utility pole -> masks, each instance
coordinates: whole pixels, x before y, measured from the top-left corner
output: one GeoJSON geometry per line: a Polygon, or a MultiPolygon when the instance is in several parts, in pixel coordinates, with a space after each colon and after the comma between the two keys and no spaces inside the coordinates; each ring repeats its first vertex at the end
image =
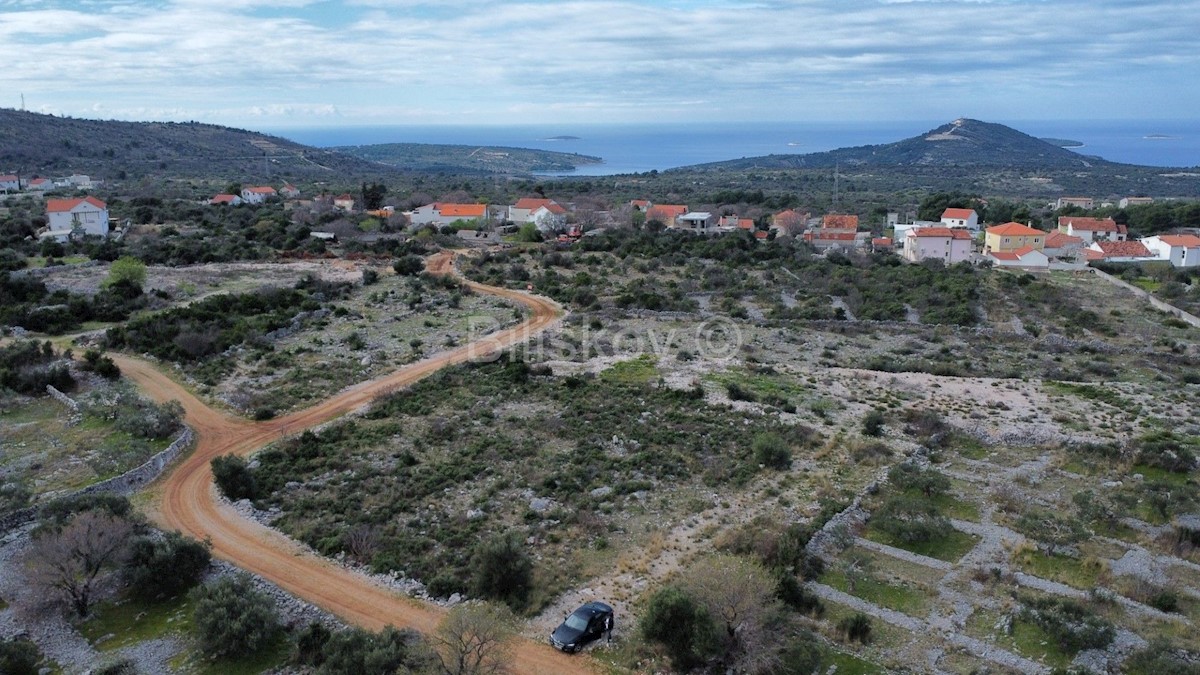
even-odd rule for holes
{"type": "Polygon", "coordinates": [[[833,210],[835,213],[839,211],[839,207],[840,169],[840,163],[835,163],[835,190],[833,202],[833,210]]]}

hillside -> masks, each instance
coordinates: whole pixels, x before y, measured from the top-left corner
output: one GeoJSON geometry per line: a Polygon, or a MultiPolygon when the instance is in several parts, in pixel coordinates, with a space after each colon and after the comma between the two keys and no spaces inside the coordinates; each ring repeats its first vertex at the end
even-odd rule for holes
{"type": "Polygon", "coordinates": [[[368,176],[394,172],[394,168],[375,164],[330,150],[312,148],[281,138],[249,131],[202,123],[132,122],[74,119],[0,108],[0,172],[19,171],[25,176],[81,173],[102,179],[133,179],[145,176],[223,178],[277,177],[317,179],[351,176],[368,176]]]}
{"type": "Polygon", "coordinates": [[[601,163],[601,158],[577,154],[507,147],[417,144],[413,143],[393,143],[387,144],[337,147],[331,149],[346,154],[407,170],[422,171],[502,173],[525,173],[541,171],[569,171],[579,166],[601,163]]]}
{"type": "Polygon", "coordinates": [[[921,135],[888,144],[869,145],[801,155],[773,155],[706,164],[695,167],[709,169],[778,168],[877,167],[922,167],[935,166],[994,167],[1053,169],[1086,168],[1114,164],[1101,159],[1083,156],[1047,141],[1028,135],[1004,125],[969,119],[958,119],[921,135]]]}

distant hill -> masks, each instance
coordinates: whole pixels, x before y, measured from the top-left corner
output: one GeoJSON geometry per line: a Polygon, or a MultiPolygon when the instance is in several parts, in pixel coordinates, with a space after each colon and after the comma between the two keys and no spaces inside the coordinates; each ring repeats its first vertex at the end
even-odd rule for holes
{"type": "Polygon", "coordinates": [[[801,155],[772,155],[705,164],[689,168],[720,169],[772,168],[831,168],[837,165],[844,167],[991,167],[1051,169],[1093,168],[1099,165],[1116,166],[1112,162],[1085,156],[1003,125],[970,119],[959,119],[915,137],[887,144],[862,146],[801,155]]]}
{"type": "Polygon", "coordinates": [[[281,138],[244,130],[200,123],[132,122],[76,119],[0,108],[0,172],[19,171],[23,176],[80,173],[103,179],[133,179],[145,176],[246,179],[282,177],[321,180],[336,177],[380,175],[397,170],[330,150],[312,148],[281,138]]]}
{"type": "Polygon", "coordinates": [[[459,172],[512,173],[526,173],[542,171],[569,171],[579,166],[602,163],[601,158],[578,154],[518,148],[489,146],[440,145],[404,143],[336,147],[331,149],[364,159],[409,170],[459,172]]]}

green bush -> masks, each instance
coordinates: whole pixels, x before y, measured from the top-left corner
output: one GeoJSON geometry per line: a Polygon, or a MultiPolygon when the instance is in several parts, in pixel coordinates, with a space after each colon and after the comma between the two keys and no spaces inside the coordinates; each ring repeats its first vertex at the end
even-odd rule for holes
{"type": "Polygon", "coordinates": [[[1112,624],[1083,605],[1071,600],[1060,598],[1043,597],[1024,599],[1019,617],[1038,626],[1054,639],[1062,650],[1072,655],[1086,649],[1103,649],[1111,643],[1115,636],[1115,630],[1112,624]]]}
{"type": "Polygon", "coordinates": [[[420,256],[414,255],[406,255],[396,260],[393,264],[393,269],[396,274],[402,276],[414,276],[419,274],[424,271],[425,267],[424,261],[420,256]]]}
{"type": "Polygon", "coordinates": [[[928,499],[947,494],[951,485],[948,477],[934,469],[921,467],[909,462],[904,462],[893,467],[888,474],[889,483],[901,491],[907,492],[911,491],[918,492],[928,499]]]}
{"type": "Polygon", "coordinates": [[[792,461],[790,449],[786,441],[777,434],[769,432],[763,432],[756,435],[752,441],[751,448],[756,462],[770,468],[778,470],[784,470],[790,467],[792,461]]]}
{"type": "Polygon", "coordinates": [[[359,628],[353,628],[336,632],[329,636],[322,647],[321,663],[316,671],[318,675],[362,675],[376,673],[425,672],[420,668],[427,663],[420,648],[421,640],[420,634],[406,630],[399,630],[390,626],[378,634],[359,628]]]}
{"type": "Polygon", "coordinates": [[[883,412],[876,410],[872,410],[865,415],[862,422],[862,433],[867,436],[873,437],[877,437],[881,435],[885,419],[883,412]]]}
{"type": "Polygon", "coordinates": [[[21,638],[5,639],[0,637],[0,673],[7,675],[38,675],[41,658],[41,653],[35,644],[27,639],[21,638]]]}
{"type": "Polygon", "coordinates": [[[211,584],[193,589],[190,594],[195,603],[193,623],[201,651],[210,658],[232,658],[254,653],[271,642],[278,635],[279,625],[274,602],[270,597],[255,588],[249,576],[244,573],[220,578],[211,584]]]}
{"type": "Polygon", "coordinates": [[[683,591],[672,586],[657,591],[650,599],[639,621],[639,629],[643,639],[662,645],[666,650],[675,669],[681,672],[686,672],[705,663],[719,652],[720,648],[716,625],[708,613],[683,591]]]}
{"type": "Polygon", "coordinates": [[[946,536],[952,529],[948,519],[939,513],[935,506],[919,498],[904,496],[895,496],[888,499],[871,517],[871,526],[902,542],[912,544],[932,541],[946,536]]]}
{"type": "Polygon", "coordinates": [[[838,629],[845,637],[849,641],[855,641],[865,644],[870,640],[872,629],[872,622],[870,617],[863,613],[859,612],[843,619],[838,624],[838,629]]]}
{"type": "Polygon", "coordinates": [[[516,536],[511,534],[494,536],[476,546],[471,559],[472,574],[470,588],[472,595],[480,598],[502,601],[517,612],[525,606],[532,583],[533,562],[516,536]]]}
{"type": "Polygon", "coordinates": [[[211,465],[215,483],[226,498],[234,501],[244,499],[255,499],[257,492],[257,487],[254,475],[250,470],[244,458],[231,454],[215,458],[211,461],[211,465]]]}
{"type": "Polygon", "coordinates": [[[171,597],[188,589],[198,583],[211,560],[210,545],[187,537],[176,531],[166,533],[160,538],[142,536],[133,540],[122,569],[123,576],[135,594],[148,599],[171,597]]]}

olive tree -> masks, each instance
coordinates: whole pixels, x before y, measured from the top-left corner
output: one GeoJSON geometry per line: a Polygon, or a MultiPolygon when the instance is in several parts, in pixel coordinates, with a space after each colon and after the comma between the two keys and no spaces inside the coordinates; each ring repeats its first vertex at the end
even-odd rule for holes
{"type": "Polygon", "coordinates": [[[96,588],[108,571],[118,563],[128,544],[128,540],[134,528],[128,520],[105,512],[85,511],[76,515],[60,529],[51,528],[35,538],[28,559],[34,583],[50,592],[64,595],[80,618],[88,615],[96,588]]]}
{"type": "Polygon", "coordinates": [[[460,604],[451,609],[432,637],[439,664],[439,671],[445,675],[490,675],[508,672],[506,665],[511,661],[510,645],[517,634],[517,621],[511,611],[504,605],[483,602],[460,604]]]}

